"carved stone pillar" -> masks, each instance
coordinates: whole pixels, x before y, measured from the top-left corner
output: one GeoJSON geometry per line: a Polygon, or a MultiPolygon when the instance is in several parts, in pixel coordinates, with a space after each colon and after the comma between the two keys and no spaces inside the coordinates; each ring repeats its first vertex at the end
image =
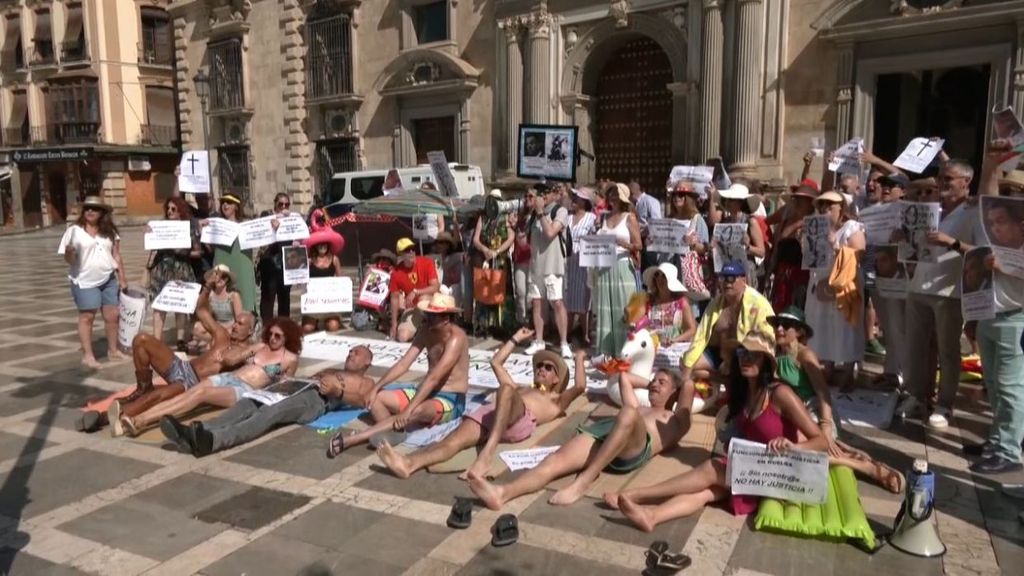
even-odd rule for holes
{"type": "Polygon", "coordinates": [[[527,122],[545,124],[550,121],[550,114],[552,106],[550,84],[551,67],[550,40],[550,33],[552,22],[551,14],[543,9],[529,15],[526,20],[528,28],[529,44],[528,83],[527,122]]]}
{"type": "Polygon", "coordinates": [[[854,84],[854,44],[845,44],[838,45],[837,72],[836,119],[836,139],[835,148],[851,139],[853,90],[854,84]]]}
{"type": "Polygon", "coordinates": [[[518,20],[510,18],[499,22],[499,28],[504,31],[506,46],[505,79],[506,104],[505,115],[505,127],[506,135],[504,163],[502,167],[508,174],[514,174],[516,170],[516,162],[518,147],[518,127],[523,117],[523,60],[520,39],[520,33],[521,29],[518,20]]]}
{"type": "MultiPolygon", "coordinates": [[[[687,160],[686,153],[687,117],[687,107],[688,99],[693,87],[692,83],[681,82],[667,84],[667,89],[671,92],[673,101],[671,159],[674,165],[683,163],[687,160]]],[[[702,163],[707,157],[696,160],[702,163]]]]}
{"type": "Polygon", "coordinates": [[[1018,18],[1016,22],[1017,26],[1017,41],[1014,64],[1012,96],[1012,104],[1015,112],[1020,118],[1024,113],[1024,18],[1018,18]]]}
{"type": "Polygon", "coordinates": [[[734,148],[733,164],[730,169],[742,174],[751,174],[755,172],[759,146],[759,115],[761,96],[762,60],[764,39],[763,20],[763,0],[738,0],[737,11],[737,50],[735,82],[736,89],[732,144],[734,148]]]}
{"type": "Polygon", "coordinates": [[[700,137],[697,144],[697,161],[702,162],[708,158],[720,155],[722,83],[722,59],[723,41],[722,0],[704,0],[704,9],[703,13],[700,82],[700,137]]]}

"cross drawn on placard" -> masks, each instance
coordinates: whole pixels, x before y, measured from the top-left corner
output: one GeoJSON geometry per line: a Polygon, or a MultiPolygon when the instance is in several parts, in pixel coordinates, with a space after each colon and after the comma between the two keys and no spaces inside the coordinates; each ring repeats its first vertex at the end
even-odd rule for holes
{"type": "Polygon", "coordinates": [[[190,155],[187,161],[190,165],[190,167],[192,175],[195,175],[195,163],[200,162],[199,160],[195,158],[194,154],[190,155]]]}
{"type": "Polygon", "coordinates": [[[916,155],[917,157],[921,157],[925,151],[929,149],[938,142],[934,139],[929,139],[922,144],[919,150],[916,155]]]}

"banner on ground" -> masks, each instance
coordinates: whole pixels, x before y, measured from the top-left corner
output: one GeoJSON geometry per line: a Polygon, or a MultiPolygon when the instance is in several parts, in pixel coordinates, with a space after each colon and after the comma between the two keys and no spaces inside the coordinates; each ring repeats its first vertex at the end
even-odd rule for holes
{"type": "Polygon", "coordinates": [[[898,246],[894,244],[878,245],[875,251],[875,289],[881,297],[891,299],[905,299],[908,288],[908,274],[905,264],[899,262],[898,253],[898,246]]]}
{"type": "Polygon", "coordinates": [[[689,232],[691,221],[666,218],[649,220],[648,225],[647,250],[655,252],[683,255],[689,253],[689,246],[685,239],[689,232]]]}
{"type": "Polygon", "coordinates": [[[988,246],[973,248],[965,254],[962,270],[961,287],[961,299],[962,313],[964,321],[971,321],[991,319],[995,317],[994,272],[985,261],[993,255],[993,249],[988,246]]]}
{"type": "Polygon", "coordinates": [[[984,232],[1002,271],[1006,274],[1024,279],[1024,198],[981,196],[981,215],[984,232]]]}
{"type": "Polygon", "coordinates": [[[329,277],[327,278],[310,278],[307,285],[307,292],[301,296],[301,313],[306,314],[339,313],[353,312],[353,284],[350,277],[329,277]]]}
{"type": "Polygon", "coordinates": [[[713,262],[715,274],[719,272],[724,264],[730,262],[738,262],[747,263],[747,248],[746,244],[747,232],[747,224],[720,224],[715,225],[713,232],[713,262]]]}
{"type": "Polygon", "coordinates": [[[376,268],[370,268],[362,284],[357,302],[361,306],[376,310],[380,310],[387,300],[389,293],[390,273],[386,271],[376,268]]]}
{"type": "Polygon", "coordinates": [[[889,244],[892,240],[892,232],[897,229],[898,219],[897,203],[879,203],[863,209],[858,213],[858,218],[864,227],[867,244],[876,245],[889,244]]]}
{"type": "Polygon", "coordinates": [[[812,215],[804,218],[803,225],[802,270],[830,270],[836,253],[830,238],[832,230],[831,218],[827,215],[812,215]]]}
{"type": "Polygon", "coordinates": [[[616,236],[608,234],[600,235],[596,234],[584,236],[580,239],[579,254],[580,252],[579,265],[584,268],[609,268],[615,265],[616,257],[616,236]]]}
{"type": "Polygon", "coordinates": [[[147,223],[147,230],[144,234],[144,250],[179,249],[190,249],[192,245],[191,226],[189,220],[154,220],[147,223]]]}
{"type": "Polygon", "coordinates": [[[835,150],[828,164],[828,169],[839,174],[855,174],[859,175],[861,171],[861,157],[864,151],[864,142],[862,138],[854,138],[841,146],[835,150]]]}
{"type": "Polygon", "coordinates": [[[506,465],[510,471],[526,470],[535,468],[548,456],[558,450],[561,446],[549,446],[518,450],[507,450],[499,453],[499,457],[506,465]]]}
{"type": "Polygon", "coordinates": [[[203,225],[200,239],[201,243],[226,246],[231,246],[239,235],[240,227],[238,223],[221,218],[208,218],[204,227],[203,225]]]}
{"type": "Polygon", "coordinates": [[[774,498],[797,503],[822,504],[826,502],[828,491],[828,453],[790,450],[780,454],[771,453],[765,444],[734,438],[730,441],[726,476],[730,485],[731,493],[735,495],[750,495],[774,498]]]}
{"type": "Polygon", "coordinates": [[[941,211],[940,203],[901,202],[898,205],[898,225],[903,237],[899,243],[899,258],[901,262],[937,262],[939,257],[946,249],[929,243],[927,239],[928,234],[938,229],[941,211]]]}
{"type": "Polygon", "coordinates": [[[194,314],[202,286],[197,283],[173,281],[168,281],[152,303],[152,309],[171,313],[194,314]]]}
{"type": "Polygon", "coordinates": [[[209,153],[205,150],[184,152],[179,166],[178,187],[180,192],[187,193],[207,194],[211,192],[209,160],[209,153]]]}
{"type": "Polygon", "coordinates": [[[282,250],[283,273],[284,283],[286,285],[304,284],[310,282],[308,252],[304,246],[284,246],[282,250]]]}
{"type": "Polygon", "coordinates": [[[908,171],[920,174],[925,171],[942,149],[945,141],[940,138],[935,138],[917,137],[912,140],[893,164],[898,167],[908,171]]]}

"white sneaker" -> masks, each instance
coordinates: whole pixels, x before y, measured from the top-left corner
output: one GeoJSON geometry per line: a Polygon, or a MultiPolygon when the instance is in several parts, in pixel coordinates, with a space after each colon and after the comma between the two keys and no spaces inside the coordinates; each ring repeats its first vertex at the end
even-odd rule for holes
{"type": "Polygon", "coordinates": [[[944,429],[948,427],[950,422],[948,420],[951,416],[951,410],[944,408],[936,407],[933,412],[929,417],[927,423],[928,427],[936,429],[944,429]]]}
{"type": "Polygon", "coordinates": [[[922,413],[922,407],[919,401],[914,396],[910,396],[899,404],[896,410],[896,415],[904,418],[916,416],[922,413]]]}
{"type": "Polygon", "coordinates": [[[561,343],[561,356],[565,359],[573,359],[573,353],[568,343],[561,343]]]}
{"type": "Polygon", "coordinates": [[[524,353],[527,355],[532,355],[546,348],[546,343],[542,340],[535,340],[532,344],[525,349],[524,353]]]}

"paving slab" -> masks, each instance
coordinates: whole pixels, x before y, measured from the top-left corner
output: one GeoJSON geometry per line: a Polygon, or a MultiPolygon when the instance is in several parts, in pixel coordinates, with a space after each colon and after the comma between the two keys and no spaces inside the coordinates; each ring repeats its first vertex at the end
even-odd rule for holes
{"type": "Polygon", "coordinates": [[[250,489],[249,485],[193,472],[189,472],[140,492],[129,499],[152,504],[188,517],[194,517],[200,512],[214,505],[239,495],[250,489]]]}
{"type": "Polygon", "coordinates": [[[0,549],[0,574],[12,576],[85,576],[89,574],[68,566],[54,563],[32,555],[9,548],[0,549]]]}
{"type": "Polygon", "coordinates": [[[453,504],[455,496],[474,497],[466,482],[458,479],[458,474],[433,474],[422,470],[410,479],[402,480],[392,475],[383,464],[373,464],[375,473],[358,483],[358,487],[368,490],[431,502],[447,506],[453,504]]]}
{"type": "Polygon", "coordinates": [[[457,572],[458,576],[473,576],[563,574],[589,574],[605,576],[636,576],[636,571],[607,565],[563,553],[522,544],[515,544],[504,548],[485,547],[473,559],[457,572]]]}
{"type": "Polygon", "coordinates": [[[270,470],[280,471],[321,480],[330,476],[371,454],[362,447],[356,447],[333,459],[326,458],[326,450],[330,437],[305,426],[296,426],[287,432],[254,446],[242,450],[225,459],[228,461],[270,470]]]}
{"type": "Polygon", "coordinates": [[[22,436],[0,432],[0,461],[4,461],[13,458],[20,457],[26,453],[26,447],[28,447],[28,454],[36,453],[45,448],[54,446],[54,444],[45,440],[40,443],[37,439],[29,439],[22,436]]]}
{"type": "MultiPolygon", "coordinates": [[[[387,517],[385,514],[332,502],[325,502],[277,528],[271,533],[291,539],[304,542],[327,549],[340,550],[346,548],[349,542],[366,530],[387,517]]],[[[371,549],[377,549],[376,543],[371,549]]]]}
{"type": "Polygon", "coordinates": [[[310,498],[257,487],[252,487],[244,492],[228,498],[197,513],[196,518],[205,522],[214,524],[221,523],[245,530],[255,530],[306,504],[310,498]]]}

